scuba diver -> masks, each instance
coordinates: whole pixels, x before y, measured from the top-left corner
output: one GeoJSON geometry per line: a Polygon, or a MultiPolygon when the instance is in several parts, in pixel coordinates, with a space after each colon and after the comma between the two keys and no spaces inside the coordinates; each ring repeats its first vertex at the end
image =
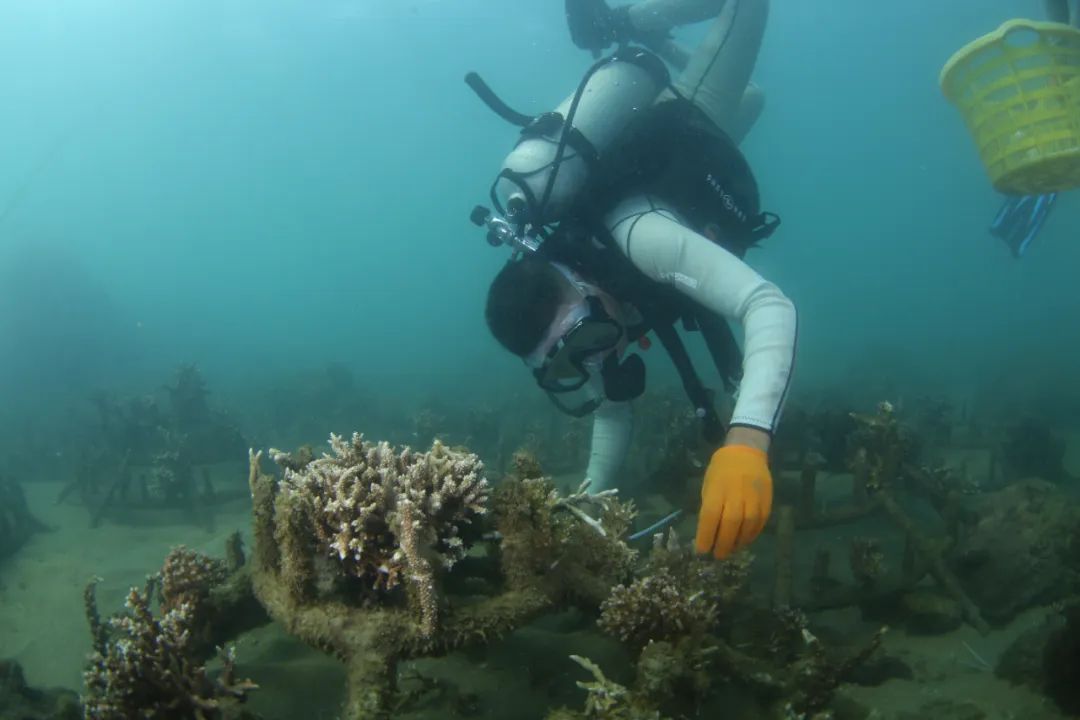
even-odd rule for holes
{"type": "Polygon", "coordinates": [[[478,205],[471,220],[487,229],[490,244],[510,246],[513,256],[492,281],[485,309],[487,325],[499,343],[526,362],[538,384],[561,410],[575,416],[594,415],[587,479],[592,492],[613,487],[628,449],[632,425],[631,402],[645,390],[645,364],[631,346],[647,349],[651,332],[669,354],[709,441],[717,445],[704,476],[696,538],[696,550],[722,558],[752,542],[767,524],[774,492],[766,455],[787,394],[796,345],[797,317],[793,302],[741,260],[745,252],[776,230],[780,218],[760,210],[757,182],[737,146],[762,109],[762,94],[748,82],[766,26],[768,0],[647,0],[612,11],[600,0],[567,0],[567,17],[575,43],[596,53],[615,43],[619,49],[592,65],[576,90],[556,111],[532,117],[511,110],[473,73],[466,79],[496,113],[524,128],[491,188],[492,210],[478,205]],[[737,391],[733,413],[726,426],[717,415],[711,394],[696,373],[676,327],[700,331],[727,391],[737,391]],[[686,56],[665,38],[674,26],[716,17],[700,46],[686,56]],[[664,61],[646,47],[654,47],[683,70],[672,83],[664,61]],[[741,354],[727,320],[741,323],[744,336],[741,354]]]}
{"type": "MultiPolygon", "coordinates": [[[[1048,193],[1040,195],[1007,196],[990,225],[990,233],[1005,242],[1014,258],[1018,259],[1022,257],[1041,229],[1055,203],[1058,193],[1048,193]]],[[[1080,28],[1080,0],[1043,0],[1047,17],[1052,22],[1067,24],[1080,28]]]]}

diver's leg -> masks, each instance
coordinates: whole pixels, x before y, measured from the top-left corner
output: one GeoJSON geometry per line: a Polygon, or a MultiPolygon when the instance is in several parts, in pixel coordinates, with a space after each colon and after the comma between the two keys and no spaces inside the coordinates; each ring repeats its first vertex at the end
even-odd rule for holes
{"type": "Polygon", "coordinates": [[[653,45],[651,49],[664,60],[677,70],[682,72],[687,67],[690,57],[690,53],[684,48],[670,39],[666,39],[653,45]]]}
{"type": "Polygon", "coordinates": [[[668,32],[675,27],[701,22],[718,16],[727,0],[645,0],[624,7],[630,24],[634,29],[644,33],[666,38],[655,43],[652,49],[677,69],[683,71],[688,65],[691,55],[681,47],[666,37],[668,32]]]}
{"type": "Polygon", "coordinates": [[[744,92],[736,112],[729,122],[729,126],[724,129],[736,145],[740,145],[752,128],[763,111],[765,103],[765,96],[763,91],[751,81],[744,92]]]}
{"type": "Polygon", "coordinates": [[[744,134],[750,129],[741,118],[742,104],[757,57],[765,30],[769,8],[769,0],[730,0],[725,3],[719,16],[708,31],[706,37],[692,55],[687,67],[674,84],[679,93],[691,100],[721,128],[730,134],[734,131],[744,134]]]}
{"type": "Polygon", "coordinates": [[[701,22],[716,16],[727,0],[643,0],[627,7],[630,22],[635,29],[644,32],[666,32],[678,26],[701,22]]]}
{"type": "Polygon", "coordinates": [[[613,43],[618,44],[633,42],[644,44],[681,70],[687,64],[688,54],[669,40],[669,32],[675,27],[707,20],[718,15],[725,3],[732,0],[647,0],[610,7],[607,0],[565,0],[565,10],[572,41],[580,48],[592,51],[595,56],[613,43]]]}

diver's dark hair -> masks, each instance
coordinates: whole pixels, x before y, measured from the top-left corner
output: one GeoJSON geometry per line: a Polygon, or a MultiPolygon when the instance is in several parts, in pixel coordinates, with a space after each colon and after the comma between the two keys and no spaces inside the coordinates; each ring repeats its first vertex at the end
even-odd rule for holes
{"type": "Polygon", "coordinates": [[[520,260],[508,263],[494,278],[488,293],[485,315],[488,326],[496,340],[513,354],[523,357],[532,352],[546,335],[561,303],[565,282],[560,272],[546,260],[533,256],[528,256],[520,260]]]}

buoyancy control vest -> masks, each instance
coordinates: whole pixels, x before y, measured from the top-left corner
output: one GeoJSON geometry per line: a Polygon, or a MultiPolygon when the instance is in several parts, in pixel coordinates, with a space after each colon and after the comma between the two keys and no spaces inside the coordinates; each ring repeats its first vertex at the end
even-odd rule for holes
{"type": "Polygon", "coordinates": [[[741,378],[741,353],[727,322],[672,287],[649,279],[615,246],[601,219],[615,203],[635,193],[651,193],[664,200],[697,230],[714,223],[719,230],[720,244],[739,257],[780,225],[778,216],[760,212],[758,186],[749,165],[733,141],[691,102],[680,97],[671,86],[665,65],[657,56],[638,48],[624,48],[591,66],[574,94],[552,112],[533,117],[512,111],[472,72],[465,80],[498,115],[523,128],[518,143],[506,159],[490,191],[497,215],[479,205],[472,213],[473,223],[487,226],[491,245],[508,244],[518,252],[536,252],[576,270],[619,300],[634,305],[644,318],[639,326],[627,329],[631,341],[654,331],[673,362],[710,440],[719,440],[724,428],[675,328],[680,320],[687,330],[699,330],[728,390],[741,378]],[[666,89],[672,98],[657,101],[666,89]]]}
{"type": "Polygon", "coordinates": [[[779,225],[779,216],[761,211],[758,186],[749,164],[732,139],[690,101],[680,97],[659,101],[631,122],[619,139],[596,165],[595,180],[581,197],[579,209],[592,208],[604,212],[623,199],[636,194],[654,195],[669,204],[689,226],[699,231],[714,225],[723,247],[740,257],[750,248],[773,233],[779,225]]]}

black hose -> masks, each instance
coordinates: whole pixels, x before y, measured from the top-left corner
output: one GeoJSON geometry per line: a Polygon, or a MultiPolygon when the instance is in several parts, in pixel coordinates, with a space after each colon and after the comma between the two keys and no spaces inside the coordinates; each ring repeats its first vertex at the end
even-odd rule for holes
{"type": "Polygon", "coordinates": [[[519,127],[525,127],[533,123],[534,117],[515,111],[499,98],[495,93],[476,72],[469,72],[464,80],[483,102],[495,113],[508,122],[519,127]]]}
{"type": "Polygon", "coordinates": [[[552,171],[549,175],[537,212],[542,215],[545,210],[554,186],[556,177],[562,162],[578,107],[581,101],[588,83],[600,68],[612,61],[616,55],[609,58],[604,58],[594,63],[587,71],[581,81],[572,99],[562,126],[561,133],[555,156],[552,162],[552,171]]]}

